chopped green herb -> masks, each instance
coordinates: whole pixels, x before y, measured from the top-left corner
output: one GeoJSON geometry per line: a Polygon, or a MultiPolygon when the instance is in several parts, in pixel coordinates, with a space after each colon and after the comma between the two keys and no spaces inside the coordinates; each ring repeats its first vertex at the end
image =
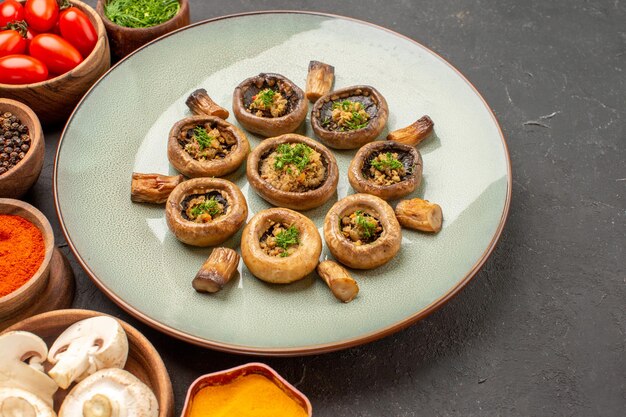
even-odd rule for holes
{"type": "Polygon", "coordinates": [[[321,125],[325,127],[329,125],[330,123],[331,122],[329,117],[327,117],[322,120],[321,125]]]}
{"type": "Polygon", "coordinates": [[[302,143],[298,143],[293,146],[289,144],[281,144],[276,149],[277,156],[276,157],[274,167],[280,170],[284,169],[286,166],[291,164],[296,166],[299,171],[303,171],[310,162],[309,156],[312,152],[312,148],[302,143]]]}
{"type": "Polygon", "coordinates": [[[178,0],[110,0],[105,3],[105,13],[108,19],[121,26],[132,28],[142,28],[151,27],[166,22],[175,16],[180,9],[180,4],[178,0]]]}
{"type": "Polygon", "coordinates": [[[388,151],[384,156],[384,158],[377,159],[371,160],[371,164],[376,170],[382,171],[387,169],[396,170],[402,168],[403,164],[388,151]]]}
{"type": "Polygon", "coordinates": [[[265,107],[269,107],[273,102],[276,92],[271,89],[267,88],[263,90],[262,90],[254,97],[254,101],[260,104],[262,103],[265,107]]]}
{"type": "Polygon", "coordinates": [[[357,130],[366,127],[368,123],[367,119],[357,112],[352,112],[352,118],[349,120],[345,121],[345,129],[350,130],[357,130]]]}
{"type": "Polygon", "coordinates": [[[345,111],[349,111],[351,106],[356,104],[356,102],[353,102],[348,100],[344,100],[339,102],[334,102],[332,108],[335,109],[336,109],[340,108],[345,111]]]}
{"type": "Polygon", "coordinates": [[[275,238],[276,240],[276,245],[284,250],[280,255],[281,257],[285,257],[289,255],[287,251],[289,246],[299,244],[299,233],[298,229],[294,226],[290,226],[289,228],[278,233],[275,238]]]}
{"type": "Polygon", "coordinates": [[[213,217],[214,216],[220,213],[220,209],[216,200],[215,197],[211,197],[210,199],[206,200],[199,204],[198,204],[191,209],[191,214],[196,218],[205,213],[207,213],[213,217]]]}
{"type": "Polygon", "coordinates": [[[201,151],[210,146],[211,143],[213,139],[215,139],[213,136],[209,135],[205,128],[199,126],[194,129],[194,137],[197,142],[199,146],[201,151]]]}
{"type": "Polygon", "coordinates": [[[356,216],[355,220],[358,227],[361,229],[363,237],[370,238],[373,234],[376,227],[376,222],[368,219],[369,216],[366,217],[361,210],[355,212],[356,216]]]}

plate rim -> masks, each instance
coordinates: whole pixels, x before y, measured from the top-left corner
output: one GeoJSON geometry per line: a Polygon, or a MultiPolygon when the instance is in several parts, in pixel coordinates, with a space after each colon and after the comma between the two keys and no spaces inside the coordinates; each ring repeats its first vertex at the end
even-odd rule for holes
{"type": "Polygon", "coordinates": [[[453,65],[439,54],[412,38],[377,24],[354,18],[330,13],[301,10],[264,10],[230,14],[202,20],[165,34],[143,45],[115,64],[95,82],[83,96],[70,115],[61,133],[55,154],[53,170],[53,196],[55,209],[65,240],[77,261],[95,285],[120,308],[135,318],[164,334],[195,345],[224,352],[254,356],[273,356],[280,357],[313,355],[341,350],[369,343],[400,331],[434,313],[456,296],[476,276],[492,253],[500,239],[509,215],[512,193],[512,170],[510,154],[502,129],[492,109],[477,88],[453,65]],[[60,208],[58,192],[58,162],[62,144],[68,127],[77,112],[91,93],[105,78],[121,64],[145,48],[166,38],[188,29],[218,21],[253,15],[270,15],[272,14],[295,14],[319,16],[350,21],[379,29],[415,44],[429,52],[454,71],[473,91],[484,104],[497,128],[503,147],[506,162],[507,190],[504,205],[498,226],[489,244],[478,260],[459,281],[444,294],[422,309],[399,321],[378,330],[335,342],[283,348],[267,348],[234,344],[205,339],[182,331],[160,322],[146,315],[114,293],[100,280],[83,259],[72,241],[66,228],[60,208]]]}

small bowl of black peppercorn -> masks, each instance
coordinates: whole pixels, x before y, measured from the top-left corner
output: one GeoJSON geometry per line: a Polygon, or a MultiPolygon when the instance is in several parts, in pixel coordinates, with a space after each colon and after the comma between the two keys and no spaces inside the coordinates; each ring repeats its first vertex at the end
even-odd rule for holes
{"type": "Polygon", "coordinates": [[[0,99],[0,198],[20,198],[28,191],[37,180],[42,169],[45,151],[44,137],[39,119],[32,109],[20,102],[8,99],[0,99]]]}

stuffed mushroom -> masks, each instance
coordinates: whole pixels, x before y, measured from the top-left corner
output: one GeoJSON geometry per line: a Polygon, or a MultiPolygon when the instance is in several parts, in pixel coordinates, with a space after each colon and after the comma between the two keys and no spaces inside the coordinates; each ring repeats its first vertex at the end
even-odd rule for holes
{"type": "Polygon", "coordinates": [[[331,151],[319,143],[309,138],[295,134],[286,134],[281,136],[265,140],[249,155],[246,168],[247,177],[250,184],[262,198],[275,205],[300,210],[305,210],[320,206],[330,199],[337,189],[339,171],[336,161],[331,151]]]}
{"type": "Polygon", "coordinates": [[[315,225],[310,219],[299,213],[285,208],[272,208],[258,212],[244,228],[241,241],[241,254],[244,262],[253,275],[266,282],[284,284],[290,283],[303,278],[314,270],[317,265],[322,248],[321,238],[315,225]]]}
{"type": "Polygon", "coordinates": [[[233,111],[238,121],[249,131],[266,137],[276,136],[295,131],[305,119],[308,109],[308,105],[302,90],[290,80],[279,74],[269,73],[263,73],[245,80],[237,86],[233,94],[233,111]]]}
{"type": "Polygon", "coordinates": [[[313,107],[311,115],[311,122],[314,132],[327,146],[338,149],[354,149],[374,140],[378,137],[384,129],[388,118],[388,106],[384,97],[373,86],[359,85],[336,90],[323,96],[316,101],[313,107]]]}
{"type": "Polygon", "coordinates": [[[223,176],[236,170],[246,158],[250,149],[249,143],[245,133],[235,126],[216,116],[192,116],[179,121],[172,128],[169,135],[167,152],[170,163],[180,172],[190,178],[223,176]]]}
{"type": "Polygon", "coordinates": [[[324,239],[334,257],[340,262],[351,268],[360,269],[372,269],[387,263],[396,255],[400,248],[402,238],[400,226],[391,207],[383,200],[375,196],[367,194],[353,194],[339,201],[327,213],[324,224],[324,239]]]}
{"type": "Polygon", "coordinates": [[[248,214],[248,210],[245,198],[237,186],[230,181],[214,178],[196,178],[182,183],[176,187],[170,195],[166,204],[166,219],[168,227],[180,241],[193,246],[214,246],[223,242],[237,232],[243,226],[248,214]]]}
{"type": "Polygon", "coordinates": [[[371,194],[386,200],[398,199],[412,193],[421,183],[423,163],[420,153],[414,147],[390,141],[378,141],[364,145],[356,154],[349,167],[348,178],[351,185],[357,192],[371,194]]]}

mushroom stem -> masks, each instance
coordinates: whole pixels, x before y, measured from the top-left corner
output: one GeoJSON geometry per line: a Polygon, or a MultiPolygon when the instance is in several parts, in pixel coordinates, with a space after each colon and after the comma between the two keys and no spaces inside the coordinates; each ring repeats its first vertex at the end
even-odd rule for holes
{"type": "Polygon", "coordinates": [[[89,357],[86,353],[92,346],[93,339],[90,337],[82,337],[74,340],[68,347],[66,351],[57,354],[56,358],[58,361],[52,369],[48,373],[53,380],[63,389],[67,389],[72,382],[78,378],[89,369],[90,365],[89,357]]]}
{"type": "Polygon", "coordinates": [[[437,204],[417,198],[408,200],[402,200],[396,207],[395,212],[399,223],[404,227],[418,230],[426,232],[438,232],[441,230],[443,217],[441,207],[437,204]]]}
{"type": "Polygon", "coordinates": [[[334,81],[334,67],[319,61],[310,61],[306,83],[306,97],[309,101],[314,102],[324,95],[331,91],[334,81]]]}
{"type": "Polygon", "coordinates": [[[412,124],[403,128],[390,132],[387,137],[387,140],[392,140],[407,145],[416,146],[429,136],[433,132],[434,123],[429,116],[425,115],[412,124]]]}
{"type": "Polygon", "coordinates": [[[111,402],[109,398],[102,394],[96,394],[90,399],[86,401],[83,405],[83,417],[113,417],[113,408],[111,402]]]}
{"type": "Polygon", "coordinates": [[[202,115],[215,116],[225,120],[229,117],[229,112],[224,108],[215,103],[210,97],[205,89],[198,89],[191,93],[191,95],[186,99],[186,104],[194,115],[202,115]]]}
{"type": "Polygon", "coordinates": [[[197,274],[192,283],[193,288],[199,292],[206,292],[213,293],[219,291],[225,284],[229,282],[236,273],[240,257],[233,249],[220,247],[214,249],[197,274]]]}
{"type": "Polygon", "coordinates": [[[2,405],[0,408],[0,415],[3,417],[36,417],[37,415],[35,408],[26,399],[19,397],[9,397],[2,401],[2,405]]]}
{"type": "Polygon", "coordinates": [[[177,185],[181,183],[184,179],[183,175],[172,176],[168,176],[157,174],[146,174],[133,172],[131,186],[131,201],[141,203],[150,203],[161,204],[166,202],[170,194],[177,185]]]}
{"type": "Polygon", "coordinates": [[[336,298],[345,303],[352,301],[357,295],[359,291],[359,288],[356,282],[349,274],[347,270],[335,262],[327,260],[318,264],[317,271],[319,275],[329,287],[336,298]]]}

